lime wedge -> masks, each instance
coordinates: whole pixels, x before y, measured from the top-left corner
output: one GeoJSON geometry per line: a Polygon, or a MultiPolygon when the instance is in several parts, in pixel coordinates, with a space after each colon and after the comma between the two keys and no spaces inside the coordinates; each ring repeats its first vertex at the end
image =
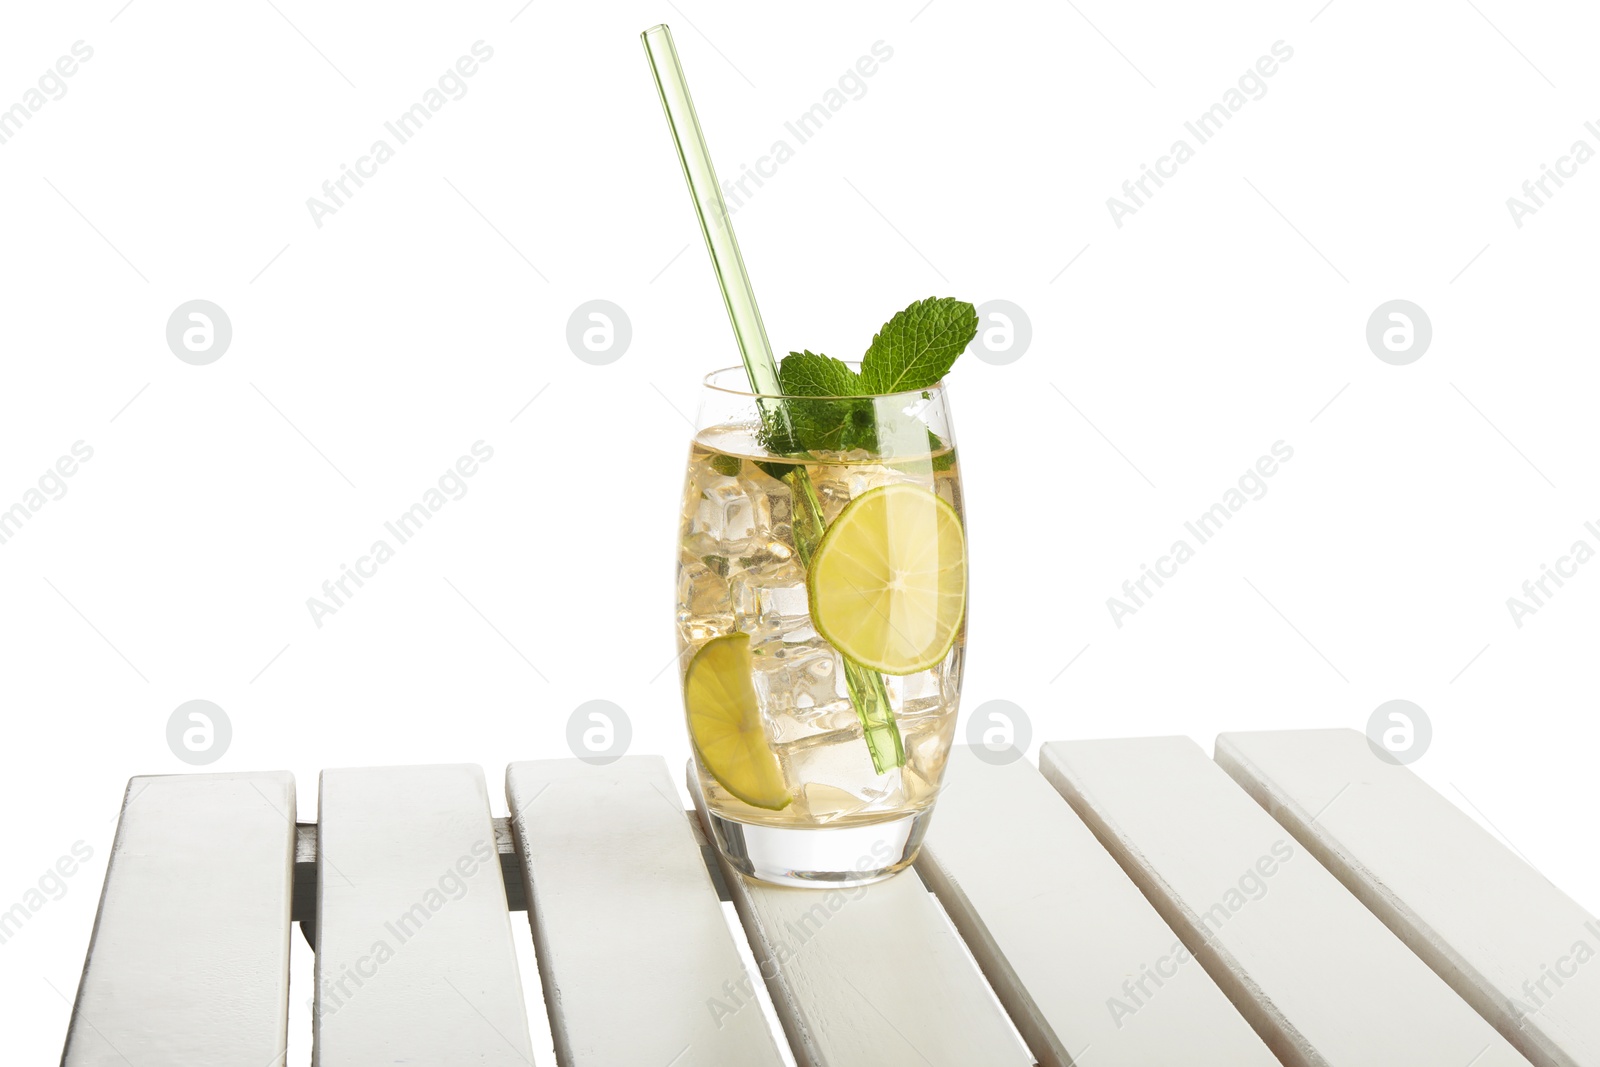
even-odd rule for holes
{"type": "Polygon", "coordinates": [[[685,675],[684,696],[690,733],[703,767],[729,792],[749,805],[770,810],[784,809],[793,798],[783,779],[778,759],[768,744],[751,675],[752,663],[748,634],[742,632],[711,639],[696,653],[685,675]]]}
{"type": "Polygon", "coordinates": [[[952,506],[930,490],[902,482],[872,489],[850,502],[830,526],[810,562],[808,580],[811,617],[819,632],[847,658],[888,675],[906,675],[934,667],[945,657],[960,632],[965,606],[966,584],[965,542],[960,517],[952,506]]]}

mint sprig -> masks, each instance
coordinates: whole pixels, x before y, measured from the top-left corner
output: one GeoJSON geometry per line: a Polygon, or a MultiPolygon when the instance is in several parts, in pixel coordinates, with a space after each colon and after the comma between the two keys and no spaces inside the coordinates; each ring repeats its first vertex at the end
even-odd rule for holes
{"type": "MultiPolygon", "coordinates": [[[[789,353],[779,364],[780,387],[787,396],[789,434],[769,434],[768,447],[781,454],[814,451],[874,450],[877,445],[877,413],[871,396],[927,389],[942,379],[976,334],[978,322],[973,304],[951,298],[930,298],[916,302],[899,312],[881,327],[862,359],[859,373],[838,359],[807,351],[789,353]]],[[[937,451],[937,438],[930,434],[930,445],[937,451]]]]}

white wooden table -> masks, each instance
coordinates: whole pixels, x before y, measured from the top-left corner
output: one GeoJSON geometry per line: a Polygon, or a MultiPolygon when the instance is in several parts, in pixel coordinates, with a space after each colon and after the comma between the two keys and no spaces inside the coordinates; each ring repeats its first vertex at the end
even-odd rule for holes
{"type": "Polygon", "coordinates": [[[69,1067],[285,1067],[293,923],[316,950],[313,1029],[315,1065],[549,1064],[550,1053],[532,1048],[515,940],[531,934],[558,1064],[568,1067],[761,1067],[783,1063],[782,1047],[803,1067],[1188,1067],[1600,1067],[1600,924],[1409,771],[1373,756],[1359,732],[1336,730],[1223,735],[1214,761],[1187,738],[1047,743],[1040,765],[994,766],[959,748],[917,868],[865,890],[805,890],[758,885],[720,863],[659,757],[630,757],[600,768],[573,760],[512,763],[505,778],[510,819],[493,817],[482,771],[471,765],[325,770],[317,823],[296,821],[294,781],[285,772],[141,777],[130,781],[62,1061],[69,1067]],[[735,940],[742,927],[760,974],[743,965],[735,940]],[[782,1027],[770,1030],[759,1000],[763,984],[782,1027]]]}

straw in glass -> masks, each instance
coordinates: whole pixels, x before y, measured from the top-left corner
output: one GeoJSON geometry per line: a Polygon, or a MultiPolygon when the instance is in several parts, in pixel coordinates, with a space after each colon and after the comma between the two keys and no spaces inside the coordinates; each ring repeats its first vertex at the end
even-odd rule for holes
{"type": "MultiPolygon", "coordinates": [[[[778,396],[782,394],[777,365],[737,243],[722,193],[669,28],[663,24],[647,29],[641,35],[679,157],[752,390],[757,396],[770,441],[791,440],[787,412],[778,396]]],[[[876,770],[880,774],[905,763],[903,744],[882,675],[841,655],[847,687],[876,770]]],[[[802,565],[806,567],[826,527],[816,492],[805,465],[797,463],[786,477],[798,506],[793,520],[796,546],[802,565]]]]}

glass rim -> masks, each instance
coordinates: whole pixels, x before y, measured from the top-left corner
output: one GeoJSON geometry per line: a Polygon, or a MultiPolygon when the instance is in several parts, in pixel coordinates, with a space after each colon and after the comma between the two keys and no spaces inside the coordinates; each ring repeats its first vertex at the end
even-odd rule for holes
{"type": "MultiPolygon", "coordinates": [[[[919,397],[937,391],[942,392],[945,384],[943,379],[924,387],[887,393],[869,393],[824,397],[777,393],[756,393],[747,388],[732,388],[714,381],[720,376],[737,373],[740,377],[740,381],[747,384],[746,370],[741,364],[716,369],[706,374],[702,380],[703,387],[709,390],[743,398],[757,400],[874,400],[898,397],[919,397]]],[[[855,369],[860,367],[860,361],[841,360],[845,365],[855,369]]]]}

